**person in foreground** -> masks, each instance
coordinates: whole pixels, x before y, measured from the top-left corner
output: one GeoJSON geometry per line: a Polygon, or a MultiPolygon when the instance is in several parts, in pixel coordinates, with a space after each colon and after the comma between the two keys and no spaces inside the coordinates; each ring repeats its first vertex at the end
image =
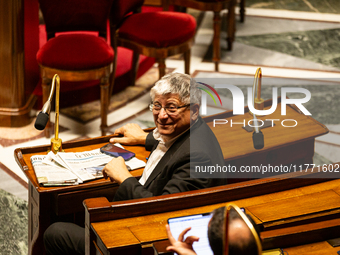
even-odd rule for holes
{"type": "MultiPolygon", "coordinates": [[[[247,225],[236,211],[232,209],[230,211],[228,229],[229,255],[258,255],[258,248],[255,239],[247,225]]],[[[225,207],[220,207],[214,211],[208,226],[208,235],[209,243],[214,255],[224,255],[224,246],[223,241],[224,235],[223,231],[225,207]]],[[[193,243],[199,241],[199,238],[195,236],[189,236],[184,239],[185,234],[191,229],[190,227],[183,230],[177,240],[173,237],[168,224],[166,226],[167,235],[171,245],[166,248],[169,251],[175,252],[180,255],[197,255],[193,248],[193,243]]],[[[247,215],[248,218],[255,228],[259,236],[259,231],[251,217],[247,215]]]]}
{"type": "MultiPolygon", "coordinates": [[[[211,130],[199,115],[199,111],[201,99],[201,90],[197,88],[197,83],[188,75],[177,73],[172,73],[165,76],[157,82],[150,92],[152,102],[150,106],[156,127],[152,133],[146,133],[137,124],[128,124],[116,130],[115,133],[124,136],[109,139],[111,143],[118,143],[130,145],[145,145],[146,150],[152,150],[143,173],[139,181],[131,175],[126,166],[123,157],[114,158],[104,167],[103,172],[104,177],[116,182],[120,185],[115,194],[114,201],[142,198],[188,191],[226,184],[226,179],[190,178],[190,171],[197,165],[201,166],[224,165],[224,159],[219,143],[211,130]]],[[[85,230],[76,224],[58,222],[51,225],[44,233],[44,242],[47,254],[85,254],[85,230]]]]}

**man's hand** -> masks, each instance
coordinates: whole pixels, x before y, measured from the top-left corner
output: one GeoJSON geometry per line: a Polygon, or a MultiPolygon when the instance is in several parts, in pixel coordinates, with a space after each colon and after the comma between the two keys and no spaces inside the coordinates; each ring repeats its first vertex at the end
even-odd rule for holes
{"type": "Polygon", "coordinates": [[[125,164],[125,160],[121,157],[117,157],[119,158],[114,158],[104,167],[102,171],[105,179],[110,178],[111,182],[115,181],[120,184],[125,180],[130,177],[132,177],[125,164]]]}
{"type": "Polygon", "coordinates": [[[115,130],[114,134],[117,134],[125,136],[123,137],[118,137],[112,138],[110,139],[110,143],[118,143],[128,145],[136,145],[138,144],[145,145],[146,138],[148,133],[144,132],[140,127],[139,125],[135,124],[127,124],[122,127],[115,130]]]}
{"type": "Polygon", "coordinates": [[[199,240],[199,237],[193,236],[191,236],[187,237],[183,242],[184,236],[191,228],[192,227],[189,227],[182,231],[177,240],[173,237],[168,224],[167,223],[166,228],[166,229],[169,241],[172,244],[165,249],[169,251],[175,252],[180,255],[196,255],[195,251],[194,251],[192,246],[194,242],[199,240]]]}

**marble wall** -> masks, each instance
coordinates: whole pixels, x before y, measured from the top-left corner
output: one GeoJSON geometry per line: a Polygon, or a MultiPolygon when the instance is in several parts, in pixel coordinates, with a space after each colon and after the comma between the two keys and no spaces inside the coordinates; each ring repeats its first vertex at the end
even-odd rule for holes
{"type": "Polygon", "coordinates": [[[0,254],[25,255],[28,253],[27,243],[28,237],[28,213],[27,202],[14,196],[7,192],[0,189],[0,250],[0,254]]]}

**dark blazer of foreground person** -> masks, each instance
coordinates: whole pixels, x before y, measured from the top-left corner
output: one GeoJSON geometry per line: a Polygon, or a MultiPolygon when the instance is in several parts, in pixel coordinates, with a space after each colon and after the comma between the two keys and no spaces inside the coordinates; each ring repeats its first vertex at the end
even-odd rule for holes
{"type": "MultiPolygon", "coordinates": [[[[207,124],[199,117],[195,124],[181,136],[180,136],[164,155],[143,186],[139,183],[137,179],[133,177],[126,179],[119,187],[114,197],[114,201],[128,200],[131,199],[142,198],[188,191],[226,184],[226,179],[205,179],[190,178],[190,167],[199,166],[224,165],[224,160],[222,152],[218,142],[215,136],[207,124]]],[[[154,150],[157,147],[158,141],[154,139],[151,131],[147,138],[145,148],[154,150]]]]}

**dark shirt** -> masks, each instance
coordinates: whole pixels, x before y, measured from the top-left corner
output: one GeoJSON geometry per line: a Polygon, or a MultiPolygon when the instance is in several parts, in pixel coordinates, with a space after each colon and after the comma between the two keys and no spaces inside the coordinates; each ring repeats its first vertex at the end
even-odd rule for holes
{"type": "MultiPolygon", "coordinates": [[[[192,127],[176,140],[164,155],[151,174],[144,185],[141,185],[135,177],[131,177],[125,180],[120,186],[115,194],[114,201],[128,200],[130,199],[143,198],[161,195],[181,192],[211,187],[226,184],[226,179],[198,178],[190,178],[190,170],[194,169],[196,165],[203,166],[207,166],[224,165],[224,160],[222,152],[218,142],[215,136],[207,124],[200,118],[192,127]]],[[[151,132],[147,138],[145,148],[153,150],[157,147],[158,141],[154,139],[151,132]]]]}

